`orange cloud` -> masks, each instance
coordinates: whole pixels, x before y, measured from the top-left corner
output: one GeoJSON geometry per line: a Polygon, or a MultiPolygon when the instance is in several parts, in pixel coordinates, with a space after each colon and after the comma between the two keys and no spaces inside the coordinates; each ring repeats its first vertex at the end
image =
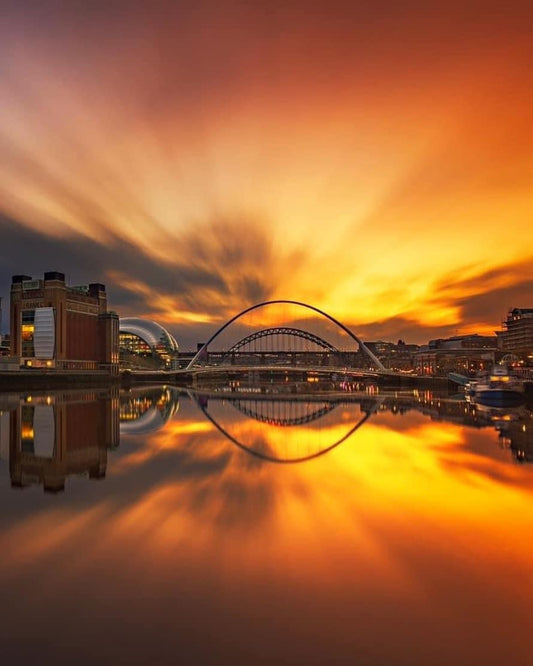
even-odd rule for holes
{"type": "MultiPolygon", "coordinates": [[[[452,272],[481,272],[526,262],[533,239],[530,220],[533,97],[528,83],[532,54],[522,7],[473,16],[461,5],[390,8],[388,12],[344,5],[324,16],[315,5],[302,14],[296,6],[279,7],[272,13],[255,7],[228,14],[209,4],[209,11],[166,17],[135,7],[131,19],[117,27],[95,11],[82,26],[66,8],[46,32],[31,12],[7,12],[0,54],[11,70],[0,84],[2,99],[0,139],[0,210],[23,225],[55,238],[81,239],[106,245],[118,237],[170,272],[188,264],[215,273],[223,283],[186,298],[110,268],[109,278],[145,296],[144,313],[178,324],[217,321],[266,296],[308,301],[355,325],[401,317],[431,328],[456,325],[464,313],[457,301],[468,296],[466,285],[435,300],[435,288],[452,272]]],[[[493,326],[481,316],[465,325],[493,326]]]]}

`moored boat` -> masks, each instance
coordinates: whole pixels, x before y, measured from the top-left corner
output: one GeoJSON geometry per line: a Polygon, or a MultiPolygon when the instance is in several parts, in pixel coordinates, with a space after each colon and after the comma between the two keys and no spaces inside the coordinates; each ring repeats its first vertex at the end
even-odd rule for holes
{"type": "Polygon", "coordinates": [[[473,386],[473,397],[474,401],[488,405],[500,406],[521,404],[524,400],[524,383],[517,377],[509,372],[507,366],[500,364],[493,367],[489,377],[479,379],[473,386]]]}

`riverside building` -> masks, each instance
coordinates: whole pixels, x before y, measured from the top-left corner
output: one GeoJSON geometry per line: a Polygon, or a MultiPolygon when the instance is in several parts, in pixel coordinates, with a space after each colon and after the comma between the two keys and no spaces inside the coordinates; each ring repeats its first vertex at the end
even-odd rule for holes
{"type": "Polygon", "coordinates": [[[497,331],[498,341],[498,345],[502,351],[514,354],[524,361],[533,362],[533,308],[514,308],[509,311],[506,320],[502,322],[503,331],[497,331]]]}
{"type": "Polygon", "coordinates": [[[489,369],[494,364],[497,352],[497,336],[485,336],[477,334],[453,336],[449,338],[429,340],[428,345],[422,347],[414,356],[414,362],[413,366],[417,374],[426,375],[446,376],[449,372],[455,372],[469,376],[474,376],[478,373],[489,369]]]}
{"type": "Polygon", "coordinates": [[[178,359],[179,346],[176,340],[172,334],[162,326],[154,321],[131,317],[119,319],[119,347],[121,364],[125,367],[136,368],[158,368],[175,369],[179,366],[178,359]]]}
{"type": "Polygon", "coordinates": [[[12,279],[10,301],[10,355],[19,358],[21,366],[29,368],[49,368],[79,370],[97,370],[118,371],[118,338],[119,322],[117,313],[107,311],[107,297],[104,284],[96,283],[80,286],[66,286],[64,273],[53,271],[44,273],[44,279],[37,279],[24,275],[15,275],[12,279]]]}

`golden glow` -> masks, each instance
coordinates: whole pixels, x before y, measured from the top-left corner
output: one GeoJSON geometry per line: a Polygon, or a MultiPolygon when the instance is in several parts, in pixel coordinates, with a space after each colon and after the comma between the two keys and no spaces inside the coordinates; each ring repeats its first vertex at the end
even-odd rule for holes
{"type": "Polygon", "coordinates": [[[140,450],[128,454],[120,458],[120,460],[110,462],[110,472],[114,474],[126,472],[133,467],[139,466],[145,463],[154,456],[158,455],[166,450],[178,450],[183,444],[183,437],[189,435],[198,435],[210,432],[212,429],[209,423],[204,420],[191,422],[173,421],[169,422],[164,429],[157,433],[148,440],[147,446],[140,450]]]}
{"type": "Polygon", "coordinates": [[[21,438],[24,439],[29,440],[33,440],[34,438],[34,430],[32,425],[25,423],[23,423],[21,427],[21,438]]]}
{"type": "Polygon", "coordinates": [[[33,340],[34,330],[34,324],[22,324],[21,328],[22,334],[22,340],[26,341],[31,340],[33,340]]]}
{"type": "MultiPolygon", "coordinates": [[[[40,575],[37,595],[24,594],[23,613],[66,598],[68,592],[90,584],[91,593],[84,594],[85,612],[102,613],[102,598],[109,617],[120,617],[127,599],[128,617],[139,613],[145,632],[155,632],[145,617],[169,617],[193,615],[195,626],[213,616],[217,628],[224,613],[213,614],[213,609],[231,609],[230,626],[218,635],[209,629],[210,640],[221,645],[234,630],[242,647],[242,624],[248,616],[264,618],[269,637],[281,616],[284,635],[287,617],[297,627],[310,618],[320,627],[339,632],[344,643],[377,628],[381,641],[383,617],[402,618],[399,634],[389,625],[386,633],[419,646],[434,622],[463,656],[470,643],[454,633],[464,627],[464,605],[476,606],[475,624],[486,637],[501,629],[501,609],[527,619],[533,585],[532,575],[533,518],[529,509],[533,498],[532,465],[512,464],[510,450],[499,449],[497,432],[491,427],[470,429],[455,423],[434,421],[414,410],[404,415],[379,411],[343,444],[326,455],[299,465],[278,465],[257,460],[222,436],[186,398],[181,401],[179,412],[157,432],[138,438],[122,437],[119,448],[108,452],[107,479],[88,489],[89,479],[68,481],[79,485],[72,504],[52,502],[0,529],[0,549],[4,555],[0,576],[1,589],[20,594],[20,582],[40,575]],[[428,624],[419,622],[428,613],[428,624]]],[[[282,453],[313,449],[341,438],[362,413],[356,405],[343,405],[301,428],[270,425],[246,418],[233,406],[213,399],[208,408],[221,417],[228,432],[254,449],[282,453]]],[[[397,658],[398,642],[394,640],[390,661],[397,658]]],[[[421,393],[421,401],[431,407],[431,395],[421,393]]],[[[306,624],[303,640],[310,642],[306,624]]]]}
{"type": "MultiPolygon", "coordinates": [[[[532,276],[533,227],[530,223],[532,131],[527,109],[533,108],[533,92],[528,83],[531,44],[511,12],[485,33],[487,14],[478,32],[454,6],[456,21],[430,21],[431,30],[420,29],[418,14],[403,22],[380,11],[345,7],[326,27],[316,7],[294,20],[295,8],[284,8],[295,39],[309,55],[304,58],[264,18],[261,8],[221,17],[216,10],[194,17],[185,34],[178,19],[171,38],[167,24],[156,14],[120,23],[120,39],[129,58],[116,57],[113,39],[69,41],[71,53],[63,53],[60,39],[8,15],[0,55],[10,66],[10,76],[1,85],[0,174],[0,210],[20,224],[66,241],[88,239],[121,253],[117,239],[142,253],[168,275],[163,285],[137,270],[108,269],[101,279],[143,298],[123,314],[149,315],[167,324],[221,322],[250,303],[267,298],[292,298],[315,304],[353,327],[397,318],[408,326],[493,331],[508,302],[489,312],[467,307],[488,292],[517,289],[532,276]],[[258,51],[254,35],[263,30],[275,30],[258,51]],[[380,25],[380,40],[367,40],[367,26],[380,25]],[[233,57],[249,66],[235,69],[233,57]]],[[[107,18],[98,28],[104,38],[115,33],[107,18]]]]}
{"type": "MultiPolygon", "coordinates": [[[[98,541],[77,566],[127,551],[133,555],[129,545],[136,542],[134,561],[142,561],[148,553],[159,562],[152,575],[164,575],[174,566],[184,538],[187,543],[187,558],[202,560],[215,548],[230,578],[237,577],[244,566],[247,571],[274,571],[283,559],[285,564],[276,574],[285,578],[312,580],[315,586],[338,584],[338,571],[354,583],[367,586],[369,574],[376,590],[394,584],[409,594],[416,593],[417,573],[398,560],[386,544],[399,539],[407,547],[416,543],[419,556],[434,557],[437,548],[442,559],[461,551],[469,556],[462,566],[475,568],[477,578],[492,577],[493,568],[502,565],[515,572],[517,590],[523,582],[519,574],[530,574],[533,522],[525,508],[532,499],[532,491],[519,466],[469,452],[465,447],[465,430],[452,424],[428,422],[417,416],[409,430],[389,430],[386,417],[377,423],[368,422],[346,443],[326,456],[306,464],[284,467],[269,464],[247,467],[250,458],[201,422],[170,423],[168,428],[155,434],[144,456],[129,455],[121,462],[111,465],[108,473],[126,472],[130,464],[141,465],[169,448],[188,452],[197,465],[229,457],[228,463],[206,478],[186,475],[176,481],[168,480],[151,489],[129,506],[115,512],[105,501],[77,517],[54,511],[10,530],[0,541],[5,552],[28,561],[59,548],[61,543],[82,538],[98,525],[98,541]],[[232,488],[239,488],[253,501],[254,494],[268,492],[269,505],[259,524],[249,524],[254,515],[235,503],[232,488]],[[62,530],[41,529],[60,519],[62,530]],[[225,514],[232,515],[232,527],[218,520],[225,514]],[[46,534],[46,539],[35,539],[35,533],[46,534]],[[199,432],[203,438],[192,439],[199,432]]],[[[322,432],[310,426],[294,437],[302,441],[318,436],[333,440],[346,431],[345,424],[322,432]]],[[[266,426],[255,423],[257,437],[264,438],[266,426]]],[[[246,432],[253,431],[253,422],[246,423],[246,432]]],[[[288,427],[286,436],[293,437],[288,427]]]]}

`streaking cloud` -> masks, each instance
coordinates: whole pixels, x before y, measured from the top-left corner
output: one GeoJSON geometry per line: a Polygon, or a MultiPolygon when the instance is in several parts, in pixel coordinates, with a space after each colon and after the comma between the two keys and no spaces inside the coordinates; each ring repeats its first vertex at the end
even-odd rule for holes
{"type": "Polygon", "coordinates": [[[175,326],[217,323],[253,302],[270,298],[291,298],[312,303],[358,329],[394,331],[394,323],[412,323],[415,337],[424,340],[428,331],[492,329],[511,303],[488,304],[482,294],[523,294],[533,274],[530,250],[533,242],[530,220],[533,140],[531,129],[533,98],[528,81],[533,55],[527,27],[531,12],[522,3],[484,7],[483,13],[466,4],[354,7],[352,3],[306,3],[305,12],[292,3],[273,3],[269,8],[205,2],[188,7],[171,3],[116,3],[111,10],[96,3],[47,3],[46,13],[40,4],[6,7],[0,31],[0,211],[27,234],[46,238],[50,254],[28,253],[12,266],[13,248],[0,247],[4,270],[29,273],[64,266],[52,247],[73,248],[85,256],[107,256],[79,278],[106,280],[115,306],[126,314],[150,315],[175,326]],[[125,247],[136,262],[119,257],[125,247]]]}

